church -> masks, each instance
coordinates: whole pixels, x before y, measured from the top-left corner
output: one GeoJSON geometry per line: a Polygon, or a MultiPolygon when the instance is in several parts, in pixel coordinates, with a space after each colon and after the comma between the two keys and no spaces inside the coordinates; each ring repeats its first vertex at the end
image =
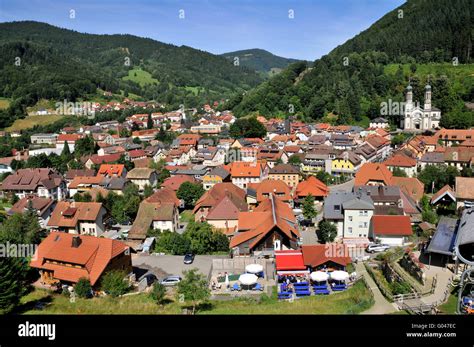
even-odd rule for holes
{"type": "Polygon", "coordinates": [[[437,108],[432,106],[431,101],[432,92],[430,85],[426,85],[425,90],[424,107],[420,106],[419,101],[415,106],[413,102],[413,92],[410,84],[407,89],[404,117],[401,121],[401,128],[406,131],[411,131],[422,132],[428,130],[434,130],[438,128],[441,117],[441,111],[437,108]]]}

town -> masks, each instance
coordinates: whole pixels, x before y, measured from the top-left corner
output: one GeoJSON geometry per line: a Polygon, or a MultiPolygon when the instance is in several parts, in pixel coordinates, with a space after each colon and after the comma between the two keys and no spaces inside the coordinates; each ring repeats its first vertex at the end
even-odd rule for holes
{"type": "MultiPolygon", "coordinates": [[[[36,273],[30,300],[36,300],[32,312],[75,313],[78,306],[84,313],[115,313],[121,301],[143,295],[161,303],[161,313],[199,312],[202,302],[215,302],[215,313],[364,313],[387,314],[401,311],[416,314],[456,313],[473,314],[474,307],[462,273],[472,265],[473,246],[474,176],[472,170],[474,130],[440,128],[441,112],[431,104],[431,86],[426,84],[423,107],[414,101],[410,84],[406,89],[406,106],[398,124],[381,116],[371,120],[368,127],[301,121],[292,116],[268,119],[260,115],[236,119],[232,111],[218,111],[219,102],[193,109],[160,112],[158,103],[131,103],[128,99],[95,106],[93,117],[73,116],[76,120],[86,119],[89,125],[65,126],[54,132],[30,132],[27,146],[12,149],[10,155],[0,158],[2,222],[9,238],[20,244],[38,244],[28,266],[36,273]],[[126,109],[134,111],[122,121],[112,120],[94,122],[94,115],[126,109]],[[104,312],[95,304],[108,297],[114,298],[114,304],[104,312]],[[41,299],[57,292],[52,305],[41,299]],[[336,306],[334,297],[344,303],[336,306]]],[[[148,313],[149,307],[139,305],[123,313],[148,313]]],[[[3,132],[3,136],[12,140],[25,134],[3,132]]]]}

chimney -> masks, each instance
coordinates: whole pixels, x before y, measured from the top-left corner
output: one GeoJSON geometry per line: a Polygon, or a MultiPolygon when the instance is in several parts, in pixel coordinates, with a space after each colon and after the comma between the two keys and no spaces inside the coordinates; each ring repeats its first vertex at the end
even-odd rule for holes
{"type": "Polygon", "coordinates": [[[70,245],[74,248],[78,248],[82,242],[82,241],[79,235],[75,235],[74,237],[73,235],[72,241],[72,245],[70,245]]]}

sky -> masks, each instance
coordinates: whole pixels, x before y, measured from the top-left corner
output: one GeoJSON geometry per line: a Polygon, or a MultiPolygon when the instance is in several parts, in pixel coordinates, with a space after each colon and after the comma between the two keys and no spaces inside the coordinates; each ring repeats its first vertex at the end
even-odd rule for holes
{"type": "Polygon", "coordinates": [[[60,2],[56,0],[0,0],[0,22],[31,20],[44,22],[57,26],[82,32],[100,34],[131,34],[177,45],[184,45],[218,54],[244,49],[261,48],[280,56],[313,61],[367,28],[385,14],[403,4],[406,0],[154,0],[114,0],[64,0],[60,2]]]}

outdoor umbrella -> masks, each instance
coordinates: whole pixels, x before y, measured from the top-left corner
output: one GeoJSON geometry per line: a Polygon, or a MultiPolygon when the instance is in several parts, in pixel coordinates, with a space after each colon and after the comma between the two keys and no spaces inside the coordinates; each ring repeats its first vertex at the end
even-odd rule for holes
{"type": "Polygon", "coordinates": [[[229,286],[229,277],[227,273],[225,275],[225,287],[228,288],[229,286]]]}
{"type": "Polygon", "coordinates": [[[243,286],[244,285],[249,286],[254,284],[257,283],[258,278],[256,275],[247,273],[239,276],[239,280],[243,286]]]}
{"type": "Polygon", "coordinates": [[[329,276],[327,273],[320,271],[315,271],[317,272],[312,272],[310,275],[311,280],[312,280],[316,282],[323,282],[328,280],[329,276]]]}
{"type": "Polygon", "coordinates": [[[263,270],[263,266],[259,264],[248,264],[245,269],[247,273],[253,274],[262,272],[263,270]]]}
{"type": "Polygon", "coordinates": [[[334,271],[330,273],[331,280],[332,279],[338,281],[344,281],[348,279],[349,278],[349,274],[347,272],[343,271],[334,271]]]}

